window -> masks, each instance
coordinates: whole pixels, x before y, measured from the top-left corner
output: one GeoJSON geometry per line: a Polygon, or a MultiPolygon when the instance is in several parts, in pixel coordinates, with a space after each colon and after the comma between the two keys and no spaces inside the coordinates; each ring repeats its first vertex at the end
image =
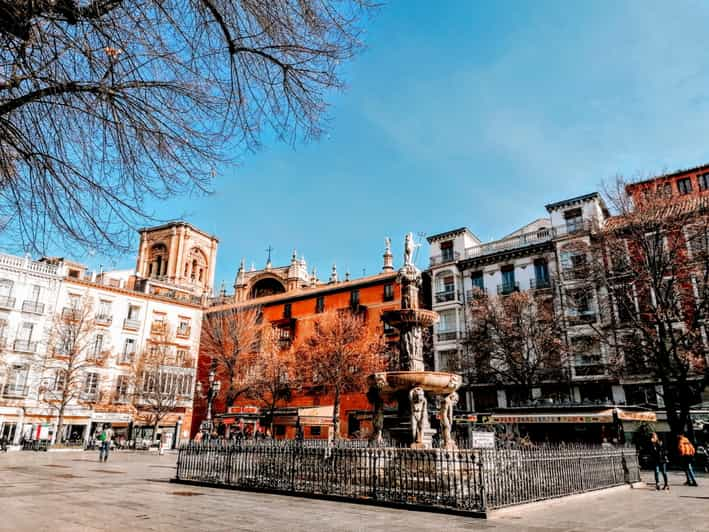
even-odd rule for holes
{"type": "Polygon", "coordinates": [[[138,320],[139,318],[140,311],[140,307],[135,305],[129,305],[128,316],[126,317],[130,320],[138,320]]]}
{"type": "Polygon", "coordinates": [[[453,241],[445,241],[440,244],[441,254],[441,258],[442,262],[449,262],[454,260],[453,241]]]}
{"type": "Polygon", "coordinates": [[[6,383],[4,389],[5,395],[25,395],[29,369],[27,366],[21,365],[12,365],[8,371],[6,383]]]}
{"type": "Polygon", "coordinates": [[[86,374],[83,389],[83,393],[87,396],[95,396],[98,390],[98,386],[99,374],[97,373],[91,372],[86,374]]]}
{"type": "Polygon", "coordinates": [[[396,334],[396,328],[395,328],[388,323],[389,322],[384,321],[383,324],[383,331],[385,335],[391,335],[396,334]]]}
{"type": "Polygon", "coordinates": [[[707,251],[709,248],[709,228],[702,225],[689,227],[686,231],[686,235],[688,242],[688,247],[694,260],[707,257],[707,251]]]}
{"type": "Polygon", "coordinates": [[[74,294],[70,294],[69,297],[69,308],[72,310],[76,310],[80,308],[81,296],[79,295],[74,294]]]}
{"type": "Polygon", "coordinates": [[[484,283],[483,274],[482,270],[477,272],[473,272],[471,275],[471,280],[473,288],[477,288],[481,290],[484,290],[484,283]]]}
{"type": "Polygon", "coordinates": [[[353,289],[350,293],[350,305],[353,309],[354,308],[358,307],[360,303],[360,293],[359,289],[353,289]]]}
{"type": "Polygon", "coordinates": [[[668,198],[672,196],[672,187],[671,183],[667,182],[663,184],[657,186],[657,192],[658,196],[668,198]]]}
{"type": "Polygon", "coordinates": [[[498,291],[502,294],[508,294],[516,290],[517,286],[516,284],[515,277],[514,266],[505,266],[501,268],[502,285],[501,283],[498,291]]]}
{"type": "Polygon", "coordinates": [[[697,176],[697,179],[700,191],[704,191],[708,189],[709,189],[709,173],[704,173],[706,174],[701,174],[697,176]]]}
{"type": "Polygon", "coordinates": [[[450,274],[446,274],[438,277],[439,292],[446,293],[453,293],[455,289],[455,285],[454,276],[450,274]]]}
{"type": "Polygon", "coordinates": [[[90,353],[90,359],[96,359],[100,358],[103,347],[104,335],[100,334],[97,334],[94,339],[94,341],[90,353]]]}
{"type": "Polygon", "coordinates": [[[567,280],[577,280],[584,279],[587,274],[587,257],[585,252],[577,251],[571,252],[562,252],[561,257],[561,261],[564,278],[567,280]]]}
{"type": "Polygon", "coordinates": [[[63,391],[66,387],[67,375],[65,370],[56,370],[53,386],[53,390],[57,392],[63,391]]]}
{"type": "Polygon", "coordinates": [[[38,285],[32,285],[32,301],[36,303],[37,302],[39,301],[41,295],[41,291],[42,287],[38,285]]]}
{"type": "Polygon", "coordinates": [[[599,341],[595,338],[586,336],[576,337],[571,339],[571,347],[574,358],[574,369],[577,376],[595,375],[604,373],[602,356],[599,341]]]}
{"type": "Polygon", "coordinates": [[[98,307],[96,317],[101,320],[105,320],[111,317],[111,301],[101,300],[98,307]]]}
{"type": "Polygon", "coordinates": [[[393,301],[394,299],[394,285],[391,283],[389,283],[384,285],[384,293],[383,300],[386,301],[393,301]]]}
{"type": "Polygon", "coordinates": [[[594,321],[595,317],[591,304],[593,299],[593,295],[590,288],[580,288],[567,291],[568,301],[568,317],[572,320],[594,321]]]}
{"type": "Polygon", "coordinates": [[[631,285],[620,285],[615,287],[614,288],[613,293],[615,305],[616,315],[618,322],[622,324],[630,322],[635,315],[636,311],[633,293],[633,289],[631,285]]]}
{"type": "Polygon", "coordinates": [[[128,363],[132,362],[135,354],[136,346],[136,340],[133,338],[126,338],[124,343],[124,347],[121,356],[120,363],[128,363]]]}
{"type": "Polygon", "coordinates": [[[439,369],[443,371],[454,371],[458,370],[458,350],[445,350],[439,352],[439,369]]]}
{"type": "Polygon", "coordinates": [[[23,323],[20,328],[18,332],[18,339],[25,342],[29,342],[31,341],[34,325],[31,323],[23,323]]]}
{"type": "Polygon", "coordinates": [[[321,427],[319,426],[311,426],[310,428],[310,432],[311,436],[320,436],[321,434],[321,427]]]}
{"type": "Polygon", "coordinates": [[[283,317],[287,319],[291,318],[292,312],[292,308],[291,303],[285,303],[284,306],[283,313],[283,317]]]}
{"type": "Polygon", "coordinates": [[[571,209],[564,212],[566,227],[568,233],[574,233],[583,230],[583,223],[582,208],[574,208],[576,209],[571,209]]]}
{"type": "Polygon", "coordinates": [[[677,181],[677,188],[680,195],[686,195],[692,192],[692,186],[690,178],[684,178],[677,181]]]}
{"type": "Polygon", "coordinates": [[[12,293],[14,284],[12,280],[6,279],[0,279],[0,298],[8,298],[12,296],[12,293]]]}
{"type": "Polygon", "coordinates": [[[177,332],[176,330],[177,335],[182,336],[189,336],[190,334],[190,320],[184,319],[180,319],[178,323],[177,332]]]}
{"type": "Polygon", "coordinates": [[[534,282],[535,288],[543,288],[548,287],[550,283],[549,278],[549,274],[547,261],[543,259],[538,259],[534,261],[534,269],[535,275],[534,282]]]}
{"type": "Polygon", "coordinates": [[[316,313],[320,313],[324,312],[325,306],[325,300],[324,296],[318,296],[316,300],[316,304],[315,311],[316,313]]]}
{"type": "Polygon", "coordinates": [[[190,362],[189,357],[189,353],[187,350],[183,349],[177,349],[176,352],[176,362],[178,366],[183,366],[188,363],[190,362]]]}
{"type": "Polygon", "coordinates": [[[129,379],[127,375],[118,375],[116,382],[116,400],[122,401],[126,399],[128,392],[129,379]]]}

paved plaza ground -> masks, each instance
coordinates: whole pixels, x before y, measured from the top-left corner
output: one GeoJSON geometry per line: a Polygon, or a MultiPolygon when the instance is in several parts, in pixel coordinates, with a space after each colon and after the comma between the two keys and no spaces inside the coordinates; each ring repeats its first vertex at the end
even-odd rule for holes
{"type": "Polygon", "coordinates": [[[216,531],[239,530],[264,531],[365,530],[369,531],[458,530],[525,531],[539,532],[676,530],[685,532],[709,530],[709,477],[700,478],[701,486],[696,488],[682,486],[683,476],[677,472],[671,475],[672,491],[657,493],[652,485],[637,489],[619,488],[559,500],[503,510],[487,520],[292,497],[187,486],[167,482],[174,473],[175,455],[159,456],[153,453],[113,453],[108,463],[99,463],[95,452],[14,452],[0,455],[0,530],[16,531],[147,530],[168,531],[183,530],[216,531]]]}

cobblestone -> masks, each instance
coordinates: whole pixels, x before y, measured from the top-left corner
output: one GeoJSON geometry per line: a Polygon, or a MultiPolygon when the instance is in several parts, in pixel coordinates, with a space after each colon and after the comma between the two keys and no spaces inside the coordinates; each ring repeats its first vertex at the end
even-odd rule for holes
{"type": "Polygon", "coordinates": [[[652,485],[633,489],[619,488],[498,511],[489,520],[291,497],[187,486],[167,482],[174,473],[175,456],[144,453],[113,453],[107,463],[98,463],[96,453],[72,452],[17,452],[0,455],[0,530],[15,531],[174,530],[225,531],[229,530],[288,531],[338,530],[346,531],[479,530],[548,532],[603,531],[626,532],[657,530],[709,531],[709,478],[700,478],[700,488],[683,487],[683,475],[671,473],[672,491],[657,493],[652,485]]]}

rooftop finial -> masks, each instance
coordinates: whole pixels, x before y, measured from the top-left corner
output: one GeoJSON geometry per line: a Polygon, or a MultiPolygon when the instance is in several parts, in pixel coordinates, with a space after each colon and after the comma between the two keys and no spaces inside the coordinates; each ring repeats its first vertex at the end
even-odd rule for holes
{"type": "Polygon", "coordinates": [[[273,251],[273,247],[270,245],[266,248],[267,254],[267,256],[266,269],[270,269],[272,264],[271,259],[271,252],[273,251]]]}
{"type": "Polygon", "coordinates": [[[333,264],[329,281],[331,283],[337,283],[339,279],[338,280],[337,268],[335,263],[333,263],[333,264]]]}
{"type": "Polygon", "coordinates": [[[384,258],[383,264],[382,271],[389,272],[394,270],[393,263],[393,256],[391,250],[391,240],[389,237],[385,237],[385,251],[383,255],[383,260],[384,258]]]}

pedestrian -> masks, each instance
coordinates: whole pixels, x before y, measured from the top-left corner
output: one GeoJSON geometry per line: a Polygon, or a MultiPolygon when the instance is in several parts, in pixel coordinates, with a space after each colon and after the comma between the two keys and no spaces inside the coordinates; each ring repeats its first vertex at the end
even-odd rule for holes
{"type": "Polygon", "coordinates": [[[203,438],[203,433],[200,431],[198,431],[195,436],[194,438],[194,442],[197,443],[201,443],[203,438]]]}
{"type": "Polygon", "coordinates": [[[698,486],[692,464],[693,457],[695,453],[695,448],[683,432],[678,435],[678,453],[684,469],[686,477],[685,485],[694,486],[694,487],[698,486]]]}
{"type": "Polygon", "coordinates": [[[664,490],[669,490],[667,471],[667,463],[669,462],[667,452],[662,440],[654,431],[651,436],[651,442],[650,453],[651,459],[654,469],[654,473],[656,490],[660,490],[659,477],[662,473],[664,484],[662,488],[664,490]]]}
{"type": "Polygon", "coordinates": [[[108,458],[110,446],[113,436],[113,432],[111,428],[110,424],[105,425],[98,438],[100,445],[99,462],[106,462],[108,458]]]}
{"type": "Polygon", "coordinates": [[[0,451],[1,449],[3,453],[8,451],[8,446],[7,448],[8,443],[8,439],[6,434],[3,434],[0,438],[0,451]]]}

